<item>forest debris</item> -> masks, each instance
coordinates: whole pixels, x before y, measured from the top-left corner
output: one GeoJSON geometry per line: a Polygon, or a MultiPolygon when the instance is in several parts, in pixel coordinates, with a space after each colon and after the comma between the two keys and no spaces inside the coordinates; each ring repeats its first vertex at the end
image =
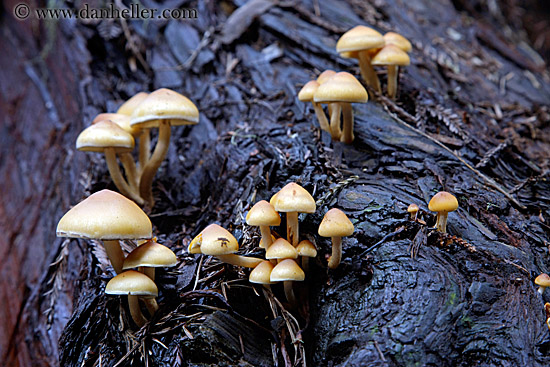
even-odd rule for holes
{"type": "Polygon", "coordinates": [[[221,42],[224,44],[230,44],[244,34],[248,28],[256,18],[264,13],[276,4],[269,0],[252,0],[240,7],[234,12],[233,12],[224,25],[221,32],[221,42]]]}

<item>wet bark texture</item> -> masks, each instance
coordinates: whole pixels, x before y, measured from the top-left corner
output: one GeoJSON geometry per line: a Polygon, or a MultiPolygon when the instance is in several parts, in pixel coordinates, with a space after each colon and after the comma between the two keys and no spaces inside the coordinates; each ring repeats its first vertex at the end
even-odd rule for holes
{"type": "MultiPolygon", "coordinates": [[[[289,364],[301,347],[309,365],[381,366],[424,365],[453,366],[544,366],[550,364],[550,340],[543,307],[550,295],[539,296],[532,280],[541,272],[549,272],[550,216],[550,81],[544,62],[531,50],[520,20],[531,20],[527,30],[531,36],[547,10],[527,14],[513,1],[292,1],[171,2],[168,7],[195,7],[199,13],[196,20],[146,22],[106,20],[83,23],[71,21],[15,21],[11,11],[18,1],[8,0],[1,13],[0,62],[0,192],[1,264],[0,359],[3,366],[85,366],[142,363],[163,366],[220,364],[266,366],[289,364]],[[98,243],[55,238],[55,225],[64,212],[94,191],[113,187],[102,156],[75,151],[76,136],[99,112],[114,111],[122,101],[137,92],[171,87],[195,101],[202,115],[198,126],[175,128],[168,155],[152,187],[157,203],[150,215],[160,242],[174,249],[181,260],[177,268],[158,272],[160,310],[151,323],[136,334],[129,319],[125,301],[102,293],[112,273],[98,243]],[[319,204],[317,214],[302,217],[300,234],[316,243],[320,253],[299,292],[305,303],[295,315],[301,331],[291,339],[286,328],[288,314],[271,311],[277,303],[259,288],[253,289],[246,280],[248,272],[205,259],[188,256],[184,246],[205,226],[214,221],[231,230],[242,244],[243,253],[262,254],[256,247],[260,233],[246,226],[243,218],[253,202],[268,198],[290,181],[298,182],[314,195],[319,204]],[[360,74],[355,62],[338,57],[334,47],[339,35],[356,24],[369,24],[383,31],[398,31],[413,41],[412,64],[401,73],[397,102],[382,98],[355,107],[355,141],[351,146],[332,143],[329,136],[319,133],[312,107],[296,100],[298,88],[327,68],[360,74]],[[317,236],[317,225],[330,207],[342,208],[356,224],[356,234],[344,240],[343,263],[336,271],[327,271],[325,255],[330,253],[330,240],[317,236]],[[420,218],[432,226],[436,218],[426,210],[429,198],[440,189],[456,194],[461,208],[449,215],[449,235],[443,236],[407,219],[406,206],[416,202],[421,208],[420,218]]],[[[274,295],[283,300],[282,290],[273,285],[274,295]]],[[[149,0],[143,6],[161,7],[149,0]]]]}

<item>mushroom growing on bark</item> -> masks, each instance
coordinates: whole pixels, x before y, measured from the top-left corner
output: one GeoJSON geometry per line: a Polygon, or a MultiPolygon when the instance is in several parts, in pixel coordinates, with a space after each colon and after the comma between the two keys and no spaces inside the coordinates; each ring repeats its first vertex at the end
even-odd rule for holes
{"type": "Polygon", "coordinates": [[[59,221],[56,232],[58,237],[93,239],[103,241],[103,245],[116,273],[121,274],[124,260],[124,256],[118,240],[132,240],[152,238],[152,224],[147,216],[134,202],[115,192],[108,190],[102,190],[91,195],[68,211],[59,221]]]}
{"type": "Polygon", "coordinates": [[[354,231],[354,226],[345,214],[340,210],[336,208],[332,208],[326,213],[319,227],[318,232],[320,236],[327,237],[331,237],[332,241],[332,254],[329,259],[328,266],[331,270],[337,268],[341,261],[342,253],[342,237],[351,235],[354,231]]]}
{"type": "Polygon", "coordinates": [[[387,92],[390,99],[395,99],[397,94],[398,80],[398,70],[399,66],[408,66],[410,63],[410,59],[406,52],[402,50],[394,44],[385,45],[372,59],[372,65],[379,66],[387,66],[388,71],[387,78],[387,92]]]}
{"type": "Polygon", "coordinates": [[[293,291],[292,286],[292,281],[303,281],[305,278],[305,274],[303,271],[293,259],[285,259],[276,265],[271,272],[270,281],[275,282],[284,282],[284,288],[285,294],[288,300],[292,307],[296,307],[296,298],[293,291]]]}
{"type": "Polygon", "coordinates": [[[330,128],[327,117],[324,112],[322,107],[320,103],[315,102],[313,99],[314,93],[317,89],[319,87],[319,83],[316,81],[310,81],[304,85],[298,94],[298,99],[303,102],[311,102],[312,104],[321,129],[330,132],[330,128]]]}
{"type": "Polygon", "coordinates": [[[428,207],[430,211],[437,212],[437,216],[436,227],[439,232],[446,233],[447,219],[448,213],[454,211],[458,208],[458,202],[455,196],[445,191],[441,191],[436,194],[430,201],[428,207]]]}
{"type": "Polygon", "coordinates": [[[413,204],[410,204],[407,210],[408,213],[410,213],[410,220],[416,221],[418,210],[419,212],[419,208],[417,204],[411,203],[413,204]]]}
{"type": "Polygon", "coordinates": [[[317,256],[317,250],[311,241],[307,240],[304,240],[300,242],[296,248],[298,255],[302,257],[302,266],[303,270],[307,272],[309,269],[309,258],[313,258],[317,256]]]}
{"type": "Polygon", "coordinates": [[[265,200],[261,200],[254,205],[249,211],[246,217],[247,224],[251,226],[260,226],[263,247],[267,250],[272,243],[272,238],[270,226],[279,226],[281,221],[280,217],[271,204],[265,200]]]}
{"type": "Polygon", "coordinates": [[[542,295],[547,287],[550,287],[550,277],[547,273],[543,273],[541,274],[535,278],[535,284],[539,286],[538,291],[541,295],[542,295]]]}
{"type": "Polygon", "coordinates": [[[275,283],[270,280],[270,276],[274,266],[270,261],[263,261],[255,267],[252,271],[249,276],[249,280],[251,283],[262,284],[266,288],[270,289],[270,285],[275,283]]]}

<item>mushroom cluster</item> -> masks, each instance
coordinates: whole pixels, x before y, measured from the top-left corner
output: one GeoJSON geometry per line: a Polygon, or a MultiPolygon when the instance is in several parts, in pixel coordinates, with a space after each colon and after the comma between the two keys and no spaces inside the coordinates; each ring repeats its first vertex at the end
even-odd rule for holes
{"type": "MultiPolygon", "coordinates": [[[[239,247],[238,243],[231,233],[216,224],[209,225],[196,236],[190,243],[188,247],[188,252],[194,254],[200,253],[213,256],[226,263],[234,265],[253,268],[248,279],[252,283],[260,284],[269,289],[271,284],[283,282],[285,295],[291,306],[296,306],[296,298],[293,288],[293,282],[305,280],[305,273],[309,268],[309,258],[317,257],[317,250],[314,244],[308,240],[300,241],[298,213],[313,213],[317,210],[315,201],[308,191],[292,181],[271,197],[270,201],[262,200],[256,203],[249,211],[246,217],[247,225],[260,227],[261,237],[259,247],[265,249],[265,259],[236,255],[239,247]],[[286,213],[286,228],[287,238],[275,238],[271,232],[271,226],[280,226],[281,218],[279,213],[286,213]],[[301,268],[298,262],[301,257],[301,268]]],[[[351,235],[354,229],[352,224],[344,213],[337,209],[331,209],[326,214],[319,228],[319,232],[321,236],[331,237],[333,242],[333,250],[328,267],[334,269],[339,265],[341,258],[341,237],[351,235]]]]}
{"type": "Polygon", "coordinates": [[[170,89],[162,88],[149,94],[141,92],[132,97],[121,106],[116,113],[103,113],[96,116],[89,127],[83,130],[77,139],[76,146],[78,150],[85,151],[100,152],[105,154],[109,172],[115,185],[122,194],[141,205],[153,206],[152,184],[154,176],[167,154],[171,133],[171,126],[195,124],[199,122],[199,112],[196,106],[186,97],[170,89]],[[151,155],[151,129],[158,129],[158,137],[157,142],[151,155]],[[137,165],[132,155],[136,139],[140,140],[137,165]],[[124,173],[120,169],[117,158],[120,160],[124,173]]]}
{"type": "Polygon", "coordinates": [[[347,31],[341,36],[336,45],[337,52],[344,58],[353,58],[358,59],[362,77],[366,84],[378,93],[382,93],[379,79],[373,66],[387,66],[387,94],[391,99],[395,99],[397,94],[397,83],[399,66],[407,66],[411,63],[408,54],[412,49],[412,45],[406,38],[399,34],[394,32],[389,32],[383,35],[377,31],[369,27],[359,25],[347,31]]]}
{"type": "Polygon", "coordinates": [[[177,260],[175,254],[168,248],[160,244],[156,243],[156,239],[152,239],[152,224],[146,214],[132,201],[120,194],[109,190],[102,190],[91,195],[68,211],[58,222],[56,233],[58,237],[80,238],[99,241],[103,243],[108,257],[117,276],[111,279],[106,286],[105,293],[113,295],[127,295],[131,317],[140,328],[147,320],[141,311],[139,301],[143,301],[151,317],[158,308],[155,298],[158,294],[158,289],[154,281],[156,267],[166,267],[176,265],[177,260]],[[133,241],[145,240],[125,257],[120,244],[122,240],[133,241]],[[131,269],[136,267],[139,271],[131,269]]]}

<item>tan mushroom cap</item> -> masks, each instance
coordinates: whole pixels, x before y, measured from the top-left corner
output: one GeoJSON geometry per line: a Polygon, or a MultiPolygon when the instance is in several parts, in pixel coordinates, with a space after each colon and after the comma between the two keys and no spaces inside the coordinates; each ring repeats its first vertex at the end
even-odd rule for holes
{"type": "Polygon", "coordinates": [[[248,225],[253,226],[276,226],[280,225],[281,219],[279,215],[270,203],[264,200],[261,200],[254,205],[249,211],[246,217],[246,221],[248,225]]]}
{"type": "Polygon", "coordinates": [[[381,33],[369,27],[359,25],[347,31],[341,36],[336,45],[336,49],[339,53],[347,51],[360,51],[375,48],[379,48],[384,47],[385,41],[381,33]]]}
{"type": "Polygon", "coordinates": [[[334,70],[328,69],[324,71],[318,76],[318,77],[316,81],[320,84],[319,85],[323,84],[325,82],[337,73],[334,70]]]}
{"type": "Polygon", "coordinates": [[[281,237],[271,244],[271,246],[267,250],[265,256],[266,259],[295,259],[298,257],[298,253],[295,247],[286,240],[281,237]]]}
{"type": "Polygon", "coordinates": [[[550,277],[548,274],[544,273],[541,274],[535,278],[535,284],[544,287],[550,287],[550,277]]]}
{"type": "Polygon", "coordinates": [[[175,266],[177,263],[177,258],[173,251],[166,247],[152,240],[151,240],[134,249],[133,251],[129,253],[124,262],[123,266],[123,270],[144,266],[147,267],[162,267],[175,266]]]}
{"type": "Polygon", "coordinates": [[[299,92],[298,95],[298,99],[301,101],[305,102],[309,102],[313,101],[313,97],[314,93],[317,89],[319,87],[319,83],[313,80],[306,83],[299,92]]]}
{"type": "Polygon", "coordinates": [[[145,92],[139,92],[133,96],[121,105],[117,111],[117,114],[121,114],[129,116],[131,116],[136,108],[149,94],[145,92]]]}
{"type": "Polygon", "coordinates": [[[249,276],[249,280],[251,283],[262,284],[271,284],[275,283],[270,280],[270,276],[274,266],[270,261],[263,261],[253,269],[249,276]]]}
{"type": "Polygon", "coordinates": [[[327,103],[334,102],[364,103],[368,101],[368,95],[366,90],[354,76],[346,72],[339,72],[322,84],[319,87],[314,94],[314,101],[327,103]]]}
{"type": "Polygon", "coordinates": [[[293,182],[291,182],[285,186],[269,200],[277,212],[291,212],[310,213],[314,213],[316,209],[316,205],[315,201],[308,191],[301,186],[293,182]]]}
{"type": "Polygon", "coordinates": [[[455,196],[445,191],[441,191],[436,194],[430,201],[428,207],[430,211],[437,212],[448,212],[455,211],[458,207],[458,202],[455,196]]]}
{"type": "Polygon", "coordinates": [[[413,204],[410,204],[407,210],[407,212],[412,213],[418,212],[419,210],[419,208],[417,204],[411,203],[413,204]]]}
{"type": "Polygon", "coordinates": [[[400,34],[395,32],[386,32],[383,37],[386,45],[391,44],[392,44],[398,47],[405,52],[409,53],[412,49],[412,45],[411,45],[410,41],[400,34]]]}
{"type": "Polygon", "coordinates": [[[96,123],[88,127],[81,132],[77,138],[76,144],[76,148],[81,151],[102,152],[108,148],[113,148],[117,152],[129,152],[133,150],[135,144],[133,136],[113,122],[108,120],[104,120],[96,123]]]}
{"type": "Polygon", "coordinates": [[[127,115],[116,113],[101,113],[96,116],[92,121],[92,125],[97,123],[101,121],[108,120],[116,124],[125,131],[130,134],[135,135],[140,131],[130,125],[130,117],[127,115]]]}
{"type": "Polygon", "coordinates": [[[131,117],[131,124],[133,127],[146,128],[157,127],[159,124],[159,120],[166,120],[173,126],[195,124],[199,122],[199,112],[196,106],[186,97],[174,91],[165,88],[161,88],[148,95],[135,109],[131,117]]]}
{"type": "Polygon", "coordinates": [[[116,276],[109,281],[106,286],[105,291],[106,294],[115,295],[132,295],[139,296],[158,297],[158,289],[155,283],[147,276],[137,271],[132,270],[128,270],[116,276]]]}
{"type": "Polygon", "coordinates": [[[59,221],[56,232],[57,236],[66,237],[106,240],[135,239],[152,238],[152,226],[151,222],[145,213],[141,210],[137,204],[118,193],[108,190],[102,190],[91,195],[68,211],[59,221]]]}
{"type": "Polygon", "coordinates": [[[300,242],[296,248],[297,251],[299,256],[308,257],[316,257],[317,255],[317,250],[311,241],[307,240],[304,240],[300,242]]]}
{"type": "Polygon", "coordinates": [[[305,278],[305,274],[303,271],[293,259],[285,259],[276,265],[273,269],[270,276],[270,281],[274,282],[285,281],[303,281],[305,278]]]}
{"type": "Polygon", "coordinates": [[[372,65],[383,66],[393,65],[398,66],[406,66],[410,64],[410,59],[407,53],[405,52],[397,46],[392,44],[390,44],[385,46],[372,58],[371,63],[372,65]]]}
{"type": "Polygon", "coordinates": [[[354,231],[354,226],[344,212],[336,208],[333,208],[328,211],[323,218],[318,230],[319,235],[325,237],[342,237],[351,235],[354,231]]]}
{"type": "Polygon", "coordinates": [[[189,253],[195,253],[197,245],[200,249],[200,253],[214,256],[232,254],[238,251],[239,247],[238,243],[234,236],[228,231],[222,227],[216,224],[209,224],[189,245],[189,253]]]}

